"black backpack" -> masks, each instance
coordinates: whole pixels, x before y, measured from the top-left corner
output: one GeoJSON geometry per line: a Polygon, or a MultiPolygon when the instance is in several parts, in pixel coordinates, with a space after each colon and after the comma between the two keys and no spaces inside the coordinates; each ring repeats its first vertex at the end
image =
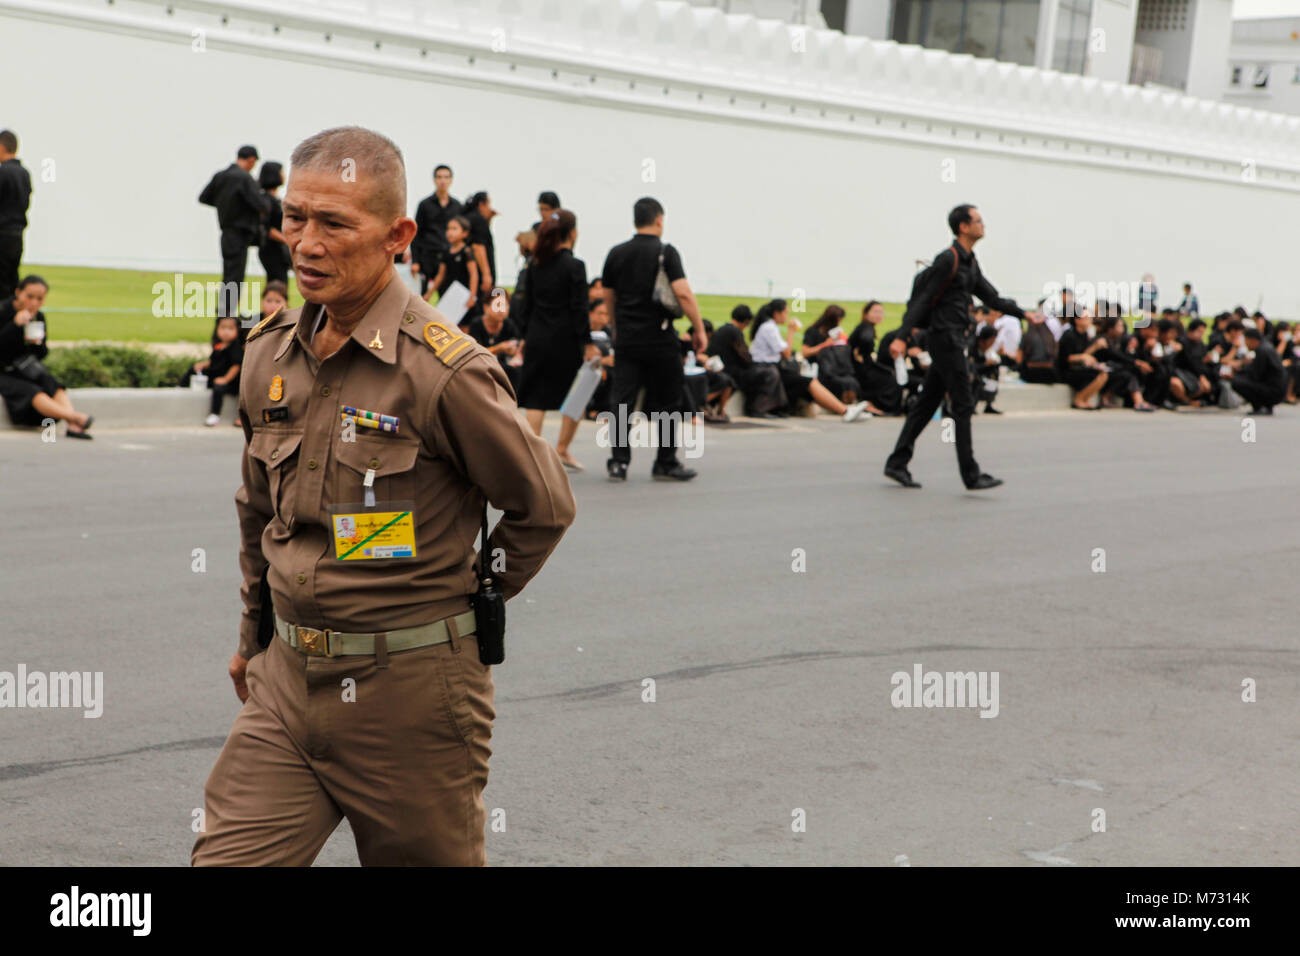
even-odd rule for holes
{"type": "MultiPolygon", "coordinates": [[[[914,326],[925,330],[930,327],[931,311],[946,291],[955,277],[959,260],[955,241],[950,247],[953,252],[953,264],[947,279],[927,305],[925,310],[914,326]]],[[[918,272],[914,279],[906,308],[911,312],[917,300],[921,290],[937,267],[942,252],[934,257],[930,265],[918,272]]]]}

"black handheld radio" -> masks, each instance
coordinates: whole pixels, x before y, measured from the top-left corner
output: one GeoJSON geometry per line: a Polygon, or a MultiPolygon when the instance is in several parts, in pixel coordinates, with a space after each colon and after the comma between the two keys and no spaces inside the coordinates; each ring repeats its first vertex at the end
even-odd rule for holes
{"type": "Polygon", "coordinates": [[[478,566],[479,588],[472,601],[476,623],[476,634],[480,662],[485,665],[497,665],[504,661],[505,602],[501,592],[494,586],[489,567],[487,509],[485,503],[483,511],[481,543],[478,566]]]}

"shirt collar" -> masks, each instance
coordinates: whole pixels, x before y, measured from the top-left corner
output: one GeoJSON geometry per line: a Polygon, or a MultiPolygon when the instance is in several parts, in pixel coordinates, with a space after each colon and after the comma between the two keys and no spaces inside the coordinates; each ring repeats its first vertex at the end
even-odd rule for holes
{"type": "MultiPolygon", "coordinates": [[[[394,269],[388,284],[355,328],[350,336],[364,352],[391,366],[396,360],[397,338],[400,321],[413,294],[394,269]]],[[[309,303],[302,310],[294,332],[275,355],[278,361],[295,341],[306,351],[310,351],[310,336],[323,306],[309,303]]]]}

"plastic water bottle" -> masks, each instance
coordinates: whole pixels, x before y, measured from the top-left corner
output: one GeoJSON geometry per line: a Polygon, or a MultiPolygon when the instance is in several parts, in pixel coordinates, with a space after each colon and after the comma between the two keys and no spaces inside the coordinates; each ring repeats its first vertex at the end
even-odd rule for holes
{"type": "Polygon", "coordinates": [[[894,366],[896,382],[899,386],[905,386],[908,381],[908,374],[906,362],[903,356],[900,355],[894,359],[894,366]]]}
{"type": "Polygon", "coordinates": [[[696,356],[694,351],[688,351],[685,361],[685,369],[695,369],[697,366],[696,356]]]}

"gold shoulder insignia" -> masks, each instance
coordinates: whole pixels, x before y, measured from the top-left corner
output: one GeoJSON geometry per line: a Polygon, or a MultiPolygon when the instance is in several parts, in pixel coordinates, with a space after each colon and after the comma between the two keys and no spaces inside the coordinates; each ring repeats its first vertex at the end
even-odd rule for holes
{"type": "Polygon", "coordinates": [[[463,352],[465,348],[471,346],[474,340],[461,332],[452,330],[442,323],[435,321],[431,321],[424,326],[423,336],[426,342],[431,348],[436,356],[444,365],[451,366],[452,359],[463,352]]]}
{"type": "Polygon", "coordinates": [[[250,330],[245,340],[246,343],[252,340],[262,332],[275,320],[284,312],[284,306],[265,318],[250,330]]]}

